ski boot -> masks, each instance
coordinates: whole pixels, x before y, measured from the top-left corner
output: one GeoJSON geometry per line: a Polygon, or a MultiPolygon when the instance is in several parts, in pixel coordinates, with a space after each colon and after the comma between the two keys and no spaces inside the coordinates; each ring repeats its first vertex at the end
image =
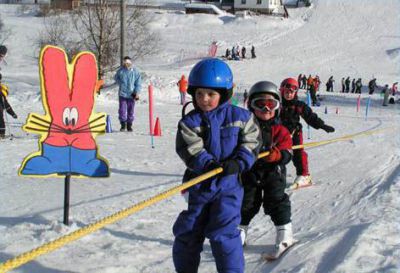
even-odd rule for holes
{"type": "Polygon", "coordinates": [[[297,189],[299,188],[311,186],[312,184],[311,176],[309,175],[300,175],[296,177],[293,184],[288,188],[291,189],[297,189]]]}
{"type": "Polygon", "coordinates": [[[275,246],[274,250],[270,253],[264,255],[264,259],[268,261],[271,261],[279,259],[283,253],[284,253],[292,246],[298,242],[299,241],[293,238],[292,225],[293,224],[289,223],[284,225],[278,226],[276,226],[276,237],[275,246]]]}

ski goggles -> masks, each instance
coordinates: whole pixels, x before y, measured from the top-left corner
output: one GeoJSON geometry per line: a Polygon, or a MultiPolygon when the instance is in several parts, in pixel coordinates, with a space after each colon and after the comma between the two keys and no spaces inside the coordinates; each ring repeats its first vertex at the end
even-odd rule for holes
{"type": "Polygon", "coordinates": [[[277,110],[280,106],[280,101],[272,98],[265,99],[267,98],[256,98],[251,101],[251,107],[256,110],[263,112],[271,111],[270,112],[277,110]]]}
{"type": "Polygon", "coordinates": [[[294,85],[288,83],[286,84],[282,87],[286,89],[284,90],[288,90],[292,92],[296,92],[298,91],[298,87],[294,85]]]}

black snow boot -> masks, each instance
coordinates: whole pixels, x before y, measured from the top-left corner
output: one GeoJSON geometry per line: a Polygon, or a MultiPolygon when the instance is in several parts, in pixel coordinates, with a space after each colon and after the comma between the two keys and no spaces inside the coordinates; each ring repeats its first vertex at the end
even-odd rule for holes
{"type": "Polygon", "coordinates": [[[128,132],[132,132],[133,131],[132,128],[132,123],[127,123],[127,130],[128,132]]]}
{"type": "Polygon", "coordinates": [[[121,126],[120,131],[122,132],[126,130],[126,123],[125,122],[121,122],[121,126]]]}

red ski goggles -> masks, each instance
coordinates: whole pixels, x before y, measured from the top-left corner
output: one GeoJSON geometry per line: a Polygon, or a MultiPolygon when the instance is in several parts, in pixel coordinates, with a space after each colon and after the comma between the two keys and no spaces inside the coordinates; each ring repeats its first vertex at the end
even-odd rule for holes
{"type": "Polygon", "coordinates": [[[263,112],[271,111],[270,112],[277,110],[280,106],[280,101],[272,98],[265,99],[267,98],[256,98],[251,101],[251,107],[256,110],[263,112]]]}
{"type": "Polygon", "coordinates": [[[284,90],[288,90],[292,92],[296,92],[298,91],[298,87],[294,85],[287,83],[282,87],[286,89],[284,90]]]}

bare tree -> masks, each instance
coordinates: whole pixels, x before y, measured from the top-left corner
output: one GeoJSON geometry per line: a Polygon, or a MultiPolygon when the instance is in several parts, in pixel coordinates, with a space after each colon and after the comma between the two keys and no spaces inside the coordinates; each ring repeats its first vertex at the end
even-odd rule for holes
{"type": "Polygon", "coordinates": [[[67,13],[55,12],[44,17],[43,16],[44,24],[44,29],[39,32],[36,44],[38,51],[45,45],[53,45],[58,46],[64,49],[70,59],[82,49],[82,46],[78,35],[74,35],[74,28],[71,27],[70,21],[70,17],[67,13]]]}
{"type": "Polygon", "coordinates": [[[150,32],[149,28],[149,24],[153,19],[150,15],[146,13],[144,9],[143,9],[133,7],[128,9],[129,15],[127,22],[127,40],[128,48],[131,52],[130,56],[134,59],[139,59],[152,54],[156,53],[161,49],[159,48],[160,42],[159,44],[160,37],[155,33],[150,32]]]}
{"type": "MultiPolygon", "coordinates": [[[[99,77],[114,69],[119,65],[120,24],[120,14],[119,1],[101,0],[94,0],[91,4],[87,4],[82,6],[73,13],[73,19],[74,27],[81,37],[81,40],[86,49],[91,51],[96,55],[99,66],[99,77]]],[[[126,28],[127,34],[127,49],[133,59],[137,59],[153,53],[157,50],[157,36],[149,31],[148,26],[151,19],[146,15],[145,11],[137,8],[131,8],[128,15],[126,28]]]]}

